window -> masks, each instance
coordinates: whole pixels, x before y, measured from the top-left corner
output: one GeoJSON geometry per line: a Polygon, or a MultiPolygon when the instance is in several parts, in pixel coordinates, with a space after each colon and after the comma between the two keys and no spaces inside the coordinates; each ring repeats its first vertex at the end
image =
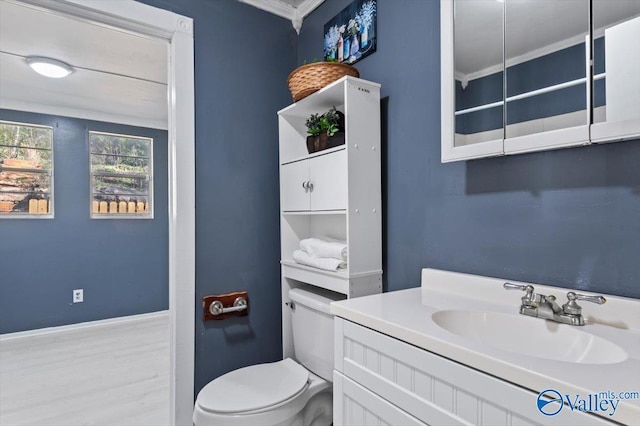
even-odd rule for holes
{"type": "Polygon", "coordinates": [[[91,131],[89,135],[91,187],[91,217],[96,218],[116,218],[130,217],[153,218],[152,192],[152,138],[111,134],[91,131]]]}
{"type": "Polygon", "coordinates": [[[11,217],[45,217],[49,218],[53,217],[53,131],[51,127],[28,124],[0,121],[0,218],[11,217]]]}

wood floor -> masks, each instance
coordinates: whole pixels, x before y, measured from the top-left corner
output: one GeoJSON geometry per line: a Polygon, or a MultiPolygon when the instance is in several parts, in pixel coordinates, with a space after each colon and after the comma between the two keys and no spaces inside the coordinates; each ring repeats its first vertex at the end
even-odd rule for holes
{"type": "Polygon", "coordinates": [[[130,322],[103,325],[65,332],[0,341],[0,426],[24,425],[63,426],[87,425],[104,426],[118,425],[127,426],[160,426],[169,424],[169,320],[167,314],[155,317],[140,319],[130,322]]]}

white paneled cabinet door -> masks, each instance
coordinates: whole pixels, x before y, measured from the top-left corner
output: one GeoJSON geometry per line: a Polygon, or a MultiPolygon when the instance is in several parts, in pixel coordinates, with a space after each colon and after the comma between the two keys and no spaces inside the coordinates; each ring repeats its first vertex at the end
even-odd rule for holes
{"type": "Polygon", "coordinates": [[[333,424],[337,426],[378,425],[387,425],[426,426],[426,424],[412,416],[334,370],[334,393],[333,424]]]}
{"type": "Polygon", "coordinates": [[[513,384],[376,331],[339,317],[334,317],[334,424],[357,425],[370,423],[358,423],[369,411],[390,425],[420,424],[439,425],[489,425],[518,426],[543,424],[556,425],[611,426],[615,424],[604,417],[575,410],[564,409],[554,417],[546,417],[539,412],[536,403],[538,392],[513,384]],[[407,421],[399,417],[390,417],[404,415],[407,421]]]}
{"type": "Polygon", "coordinates": [[[348,186],[347,177],[347,171],[346,150],[342,150],[336,152],[310,159],[310,181],[312,185],[310,198],[311,210],[317,211],[326,210],[338,210],[347,208],[347,190],[348,186]]]}
{"type": "Polygon", "coordinates": [[[310,209],[309,190],[309,164],[308,160],[304,160],[286,164],[281,167],[281,191],[282,197],[281,202],[283,211],[305,211],[310,209]]]}

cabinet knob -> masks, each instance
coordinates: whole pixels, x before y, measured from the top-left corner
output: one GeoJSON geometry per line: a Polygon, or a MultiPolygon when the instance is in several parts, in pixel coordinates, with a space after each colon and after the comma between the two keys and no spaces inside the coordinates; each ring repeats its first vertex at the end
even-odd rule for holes
{"type": "Polygon", "coordinates": [[[307,189],[307,185],[308,181],[307,183],[306,181],[302,183],[302,188],[306,190],[307,189]]]}
{"type": "Polygon", "coordinates": [[[312,182],[310,180],[307,184],[307,188],[311,191],[313,191],[314,186],[312,182]]]}

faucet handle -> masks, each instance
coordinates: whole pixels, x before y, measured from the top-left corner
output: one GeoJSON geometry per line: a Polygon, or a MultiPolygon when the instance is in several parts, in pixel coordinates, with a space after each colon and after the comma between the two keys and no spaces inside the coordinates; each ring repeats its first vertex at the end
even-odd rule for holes
{"type": "Polygon", "coordinates": [[[507,282],[503,283],[503,288],[507,290],[522,290],[529,294],[533,293],[534,289],[534,287],[530,285],[525,285],[515,284],[507,282]]]}
{"type": "Polygon", "coordinates": [[[590,296],[586,295],[578,294],[574,292],[568,292],[567,294],[568,302],[562,306],[563,311],[565,314],[576,315],[581,315],[581,306],[577,304],[576,300],[582,300],[592,302],[592,303],[603,304],[607,301],[603,296],[590,296]]]}
{"type": "Polygon", "coordinates": [[[507,290],[522,290],[526,292],[526,295],[521,298],[522,305],[528,307],[534,307],[536,303],[540,296],[534,294],[534,287],[530,285],[523,285],[506,282],[503,284],[503,288],[507,290]]]}
{"type": "Polygon", "coordinates": [[[572,292],[568,292],[567,296],[571,301],[571,297],[573,296],[578,300],[582,300],[587,301],[598,304],[603,304],[606,302],[606,298],[602,296],[598,295],[599,296],[591,296],[579,294],[572,292]]]}

